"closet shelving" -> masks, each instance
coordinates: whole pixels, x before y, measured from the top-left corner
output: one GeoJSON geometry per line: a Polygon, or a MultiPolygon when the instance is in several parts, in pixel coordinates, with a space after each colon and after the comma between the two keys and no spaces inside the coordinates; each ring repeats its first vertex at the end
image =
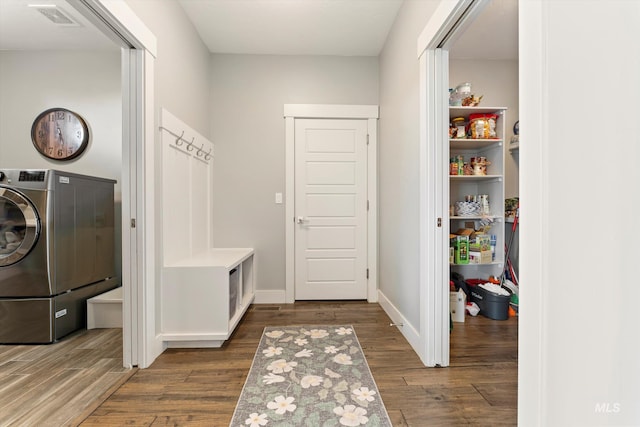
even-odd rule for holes
{"type": "Polygon", "coordinates": [[[490,214],[458,215],[455,212],[449,216],[450,233],[454,233],[459,229],[467,227],[471,222],[476,230],[484,223],[491,221],[491,226],[487,234],[496,235],[495,256],[491,263],[475,264],[450,264],[451,270],[460,273],[466,278],[481,278],[486,279],[491,275],[498,277],[503,270],[505,237],[504,232],[504,168],[506,108],[498,107],[449,107],[450,120],[456,117],[464,117],[468,124],[470,114],[493,114],[497,115],[496,126],[496,137],[489,139],[449,138],[449,158],[456,158],[462,155],[467,162],[473,157],[484,157],[491,162],[486,171],[486,175],[449,175],[449,197],[450,205],[454,206],[456,201],[464,201],[466,196],[488,195],[490,214]]]}

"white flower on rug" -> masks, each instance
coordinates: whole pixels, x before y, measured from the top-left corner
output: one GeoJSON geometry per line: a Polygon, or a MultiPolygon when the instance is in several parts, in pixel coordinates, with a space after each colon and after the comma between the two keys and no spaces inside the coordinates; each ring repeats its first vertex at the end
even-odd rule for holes
{"type": "Polygon", "coordinates": [[[318,386],[323,382],[323,378],[319,376],[313,375],[309,375],[303,377],[300,384],[302,388],[308,388],[312,386],[318,386]]]}
{"type": "Polygon", "coordinates": [[[267,337],[276,339],[279,338],[285,334],[285,332],[281,330],[276,330],[265,333],[265,334],[267,337]]]}
{"type": "Polygon", "coordinates": [[[341,375],[333,371],[328,368],[325,368],[325,375],[329,376],[330,378],[334,378],[334,379],[342,377],[341,376],[341,375]]]}
{"type": "Polygon", "coordinates": [[[335,332],[339,335],[348,335],[352,334],[353,330],[354,329],[350,328],[340,327],[339,329],[335,329],[335,332]]]}
{"type": "Polygon", "coordinates": [[[297,362],[293,361],[288,363],[285,359],[280,359],[273,362],[268,366],[267,365],[267,370],[271,371],[277,374],[277,373],[290,372],[296,365],[297,367],[297,362]]]}
{"type": "Polygon", "coordinates": [[[313,354],[312,350],[304,349],[303,350],[295,354],[295,357],[299,357],[297,358],[304,357],[311,357],[313,354]]]}
{"type": "Polygon", "coordinates": [[[351,356],[342,353],[336,355],[333,359],[333,361],[339,364],[346,365],[351,365],[353,364],[351,356]]]}
{"type": "Polygon", "coordinates": [[[327,346],[324,351],[325,353],[330,354],[334,354],[338,352],[338,349],[334,346],[327,346]]]}
{"type": "Polygon", "coordinates": [[[274,373],[270,373],[267,375],[263,376],[263,382],[266,384],[273,384],[283,382],[285,381],[285,378],[281,376],[273,374],[274,373]]]}
{"type": "Polygon", "coordinates": [[[375,399],[372,397],[376,394],[376,390],[371,390],[370,391],[368,387],[362,387],[358,389],[355,389],[351,392],[354,394],[358,400],[371,402],[375,399]]]}
{"type": "Polygon", "coordinates": [[[299,338],[294,341],[297,345],[302,346],[308,344],[308,340],[303,338],[299,338]]]}
{"type": "Polygon", "coordinates": [[[276,355],[281,355],[283,350],[283,348],[281,347],[275,347],[271,346],[264,350],[263,349],[263,354],[267,357],[272,357],[276,355]]]}
{"type": "Polygon", "coordinates": [[[292,403],[295,399],[294,397],[289,397],[285,398],[284,396],[277,396],[274,401],[268,403],[267,406],[270,409],[275,410],[276,413],[281,415],[288,411],[293,412],[297,406],[292,403]]]}
{"type": "Polygon", "coordinates": [[[248,419],[245,420],[245,424],[250,426],[248,427],[257,427],[264,426],[268,423],[267,416],[266,414],[262,414],[258,415],[257,413],[253,413],[251,414],[250,414],[248,419]]]}
{"type": "Polygon", "coordinates": [[[353,406],[355,405],[346,405],[343,407],[339,406],[339,407],[334,408],[333,412],[337,415],[341,416],[339,421],[341,425],[353,427],[358,426],[362,424],[366,424],[369,418],[364,415],[368,412],[364,408],[353,406]]]}
{"type": "Polygon", "coordinates": [[[305,331],[304,333],[309,336],[313,339],[324,338],[328,336],[329,336],[329,334],[326,330],[322,329],[313,329],[309,331],[305,331]]]}

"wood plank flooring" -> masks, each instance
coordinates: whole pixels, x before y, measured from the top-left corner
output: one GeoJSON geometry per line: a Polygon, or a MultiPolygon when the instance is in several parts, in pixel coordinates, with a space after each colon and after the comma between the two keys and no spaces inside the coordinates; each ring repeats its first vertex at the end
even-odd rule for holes
{"type": "Polygon", "coordinates": [[[89,331],[83,330],[64,338],[59,342],[47,345],[0,345],[0,426],[76,426],[136,371],[122,368],[122,329],[95,329],[89,331]]]}
{"type": "Polygon", "coordinates": [[[147,369],[139,370],[81,423],[82,427],[101,426],[228,426],[264,327],[309,324],[349,324],[353,325],[394,426],[516,425],[517,403],[517,319],[494,321],[480,316],[475,318],[468,317],[465,323],[455,323],[451,338],[451,366],[447,368],[425,368],[399,331],[389,325],[389,319],[379,305],[360,302],[301,302],[290,305],[256,305],[251,307],[230,340],[221,349],[168,349],[147,369]]]}

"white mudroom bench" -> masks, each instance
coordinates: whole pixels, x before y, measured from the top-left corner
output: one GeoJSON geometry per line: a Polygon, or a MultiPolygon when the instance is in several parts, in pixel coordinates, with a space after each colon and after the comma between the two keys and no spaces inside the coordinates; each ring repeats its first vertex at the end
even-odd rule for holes
{"type": "Polygon", "coordinates": [[[219,347],[227,340],[254,299],[254,250],[250,248],[217,248],[204,251],[164,266],[162,282],[162,338],[168,347],[219,347]]]}

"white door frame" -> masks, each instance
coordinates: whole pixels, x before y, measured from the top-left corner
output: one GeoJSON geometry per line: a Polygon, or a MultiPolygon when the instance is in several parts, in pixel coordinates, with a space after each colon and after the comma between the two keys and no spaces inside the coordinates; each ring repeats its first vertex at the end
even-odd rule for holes
{"type": "Polygon", "coordinates": [[[155,328],[155,256],[154,173],[154,141],[155,135],[154,102],[154,63],[157,50],[156,38],[124,1],[96,0],[69,0],[70,4],[105,34],[122,47],[122,90],[123,114],[122,133],[122,258],[123,302],[123,365],[129,368],[133,366],[148,367],[162,351],[162,342],[157,339],[155,328]]]}
{"type": "Polygon", "coordinates": [[[420,181],[420,270],[419,274],[420,302],[420,347],[417,352],[423,363],[429,367],[449,365],[449,291],[446,285],[449,281],[448,253],[449,241],[449,195],[448,172],[444,165],[448,164],[448,102],[448,49],[488,2],[487,0],[453,0],[441,2],[418,39],[418,56],[420,67],[420,181]]]}
{"type": "Polygon", "coordinates": [[[295,175],[294,124],[296,118],[315,119],[360,119],[367,120],[369,139],[367,154],[367,195],[369,203],[369,209],[367,217],[367,254],[369,273],[367,289],[367,301],[372,302],[378,302],[377,255],[378,251],[377,242],[377,122],[380,108],[376,105],[337,105],[315,104],[284,104],[285,128],[285,152],[286,174],[285,195],[286,193],[285,214],[286,269],[285,278],[286,285],[285,294],[286,303],[295,303],[295,198],[295,175]]]}

